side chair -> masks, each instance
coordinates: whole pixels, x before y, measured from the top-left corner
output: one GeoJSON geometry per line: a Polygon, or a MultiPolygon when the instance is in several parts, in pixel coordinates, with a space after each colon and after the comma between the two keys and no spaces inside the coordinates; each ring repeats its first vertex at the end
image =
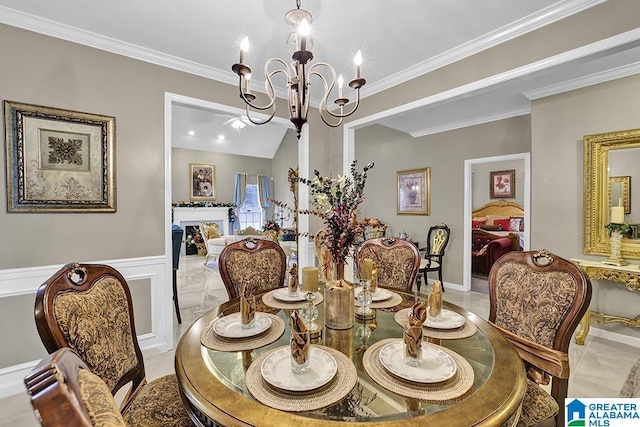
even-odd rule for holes
{"type": "Polygon", "coordinates": [[[101,378],[91,372],[85,364],[72,349],[64,347],[44,358],[26,377],[24,381],[37,419],[45,427],[71,426],[84,427],[102,426],[117,427],[123,427],[127,426],[107,385],[101,378]]]}
{"type": "Polygon", "coordinates": [[[389,237],[382,237],[365,240],[357,249],[356,260],[359,270],[365,257],[373,260],[378,271],[378,285],[387,288],[396,289],[404,291],[410,291],[416,278],[420,261],[420,256],[416,247],[410,242],[406,240],[389,237]]]}
{"type": "Polygon", "coordinates": [[[526,392],[522,406],[522,412],[518,426],[564,426],[564,403],[567,393],[570,370],[568,348],[573,333],[589,306],[592,292],[591,282],[579,266],[546,250],[525,252],[513,251],[502,256],[493,266],[489,273],[490,299],[489,321],[513,344],[523,360],[528,379],[526,392]],[[551,395],[537,384],[549,384],[551,381],[551,395]]]}
{"type": "Polygon", "coordinates": [[[420,252],[425,251],[424,260],[423,258],[420,263],[417,282],[417,290],[420,291],[422,280],[427,284],[427,272],[437,271],[438,275],[438,279],[443,285],[443,292],[445,291],[443,277],[442,278],[443,259],[450,237],[450,229],[446,224],[442,223],[437,225],[430,227],[427,234],[427,247],[419,249],[420,252]]]}
{"type": "Polygon", "coordinates": [[[252,237],[227,245],[219,255],[219,270],[228,295],[230,299],[239,298],[243,283],[250,279],[259,286],[253,289],[256,293],[278,288],[284,286],[286,263],[286,255],[279,243],[265,239],[256,239],[252,237]]]}
{"type": "Polygon", "coordinates": [[[182,402],[178,384],[175,374],[168,375],[147,383],[144,364],[135,329],[132,298],[127,282],[117,270],[107,265],[70,263],[63,267],[39,287],[36,295],[35,310],[36,325],[41,339],[48,352],[52,353],[61,348],[70,347],[76,352],[90,370],[104,381],[113,395],[124,386],[131,383],[131,387],[126,394],[121,406],[121,412],[127,424],[138,426],[155,426],[159,425],[188,426],[193,425],[182,402]]]}

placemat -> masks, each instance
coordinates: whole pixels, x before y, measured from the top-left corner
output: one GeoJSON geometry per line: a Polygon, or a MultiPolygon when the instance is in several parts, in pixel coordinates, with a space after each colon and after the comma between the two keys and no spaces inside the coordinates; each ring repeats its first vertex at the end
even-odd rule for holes
{"type": "Polygon", "coordinates": [[[285,331],[285,322],[278,316],[268,313],[261,313],[271,319],[272,323],[268,330],[262,334],[251,337],[235,339],[222,337],[214,332],[213,327],[217,320],[208,325],[201,333],[200,338],[201,344],[210,349],[229,352],[234,351],[243,351],[256,349],[272,343],[279,339],[285,331]]]}
{"type": "Polygon", "coordinates": [[[457,366],[456,374],[450,379],[441,383],[429,384],[416,383],[404,380],[388,372],[380,361],[379,353],[383,346],[398,339],[392,338],[377,342],[367,349],[363,357],[363,364],[367,372],[373,380],[383,387],[393,392],[406,397],[416,398],[431,403],[445,404],[457,402],[467,395],[472,389],[474,380],[473,368],[464,358],[451,350],[434,344],[424,343],[422,345],[434,346],[444,351],[453,358],[457,366]]]}
{"type": "MultiPolygon", "coordinates": [[[[375,309],[381,309],[390,308],[394,307],[402,302],[403,300],[402,296],[392,291],[388,291],[393,295],[391,297],[385,300],[372,302],[370,305],[370,308],[375,309]]],[[[359,307],[361,304],[360,302],[356,297],[355,302],[355,306],[359,307]]]]}
{"type": "MultiPolygon", "coordinates": [[[[296,310],[302,308],[306,304],[306,300],[293,302],[287,302],[279,300],[274,297],[274,293],[278,290],[273,290],[266,293],[262,296],[263,303],[270,307],[285,310],[296,310]]],[[[324,298],[321,292],[314,293],[315,297],[313,301],[315,306],[322,302],[324,298]]]]}
{"type": "MultiPolygon", "coordinates": [[[[461,327],[454,329],[436,329],[423,326],[423,334],[429,338],[444,339],[460,339],[472,336],[477,332],[477,326],[471,321],[465,318],[465,323],[461,327]]],[[[411,307],[399,311],[395,313],[394,318],[399,325],[404,328],[406,324],[411,307]]]]}
{"type": "Polygon", "coordinates": [[[268,355],[278,350],[279,348],[272,349],[259,357],[250,365],[245,375],[245,382],[248,390],[257,400],[263,404],[276,409],[286,411],[308,411],[322,408],[338,402],[348,394],[356,384],[357,374],[355,366],[346,355],[330,347],[317,345],[317,347],[329,352],[335,359],[337,363],[337,372],[334,378],[326,385],[320,388],[306,392],[292,392],[273,387],[264,380],[261,373],[261,364],[268,355]]]}

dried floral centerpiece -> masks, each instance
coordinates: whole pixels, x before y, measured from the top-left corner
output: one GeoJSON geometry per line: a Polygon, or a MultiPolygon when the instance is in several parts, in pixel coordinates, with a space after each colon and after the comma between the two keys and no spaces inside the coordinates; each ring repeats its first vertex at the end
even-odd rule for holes
{"type": "Polygon", "coordinates": [[[318,170],[314,171],[314,179],[298,178],[299,182],[305,184],[309,187],[311,195],[311,202],[315,209],[301,212],[319,216],[326,225],[323,243],[331,255],[332,261],[336,269],[336,279],[327,283],[325,290],[325,326],[336,329],[347,329],[353,326],[354,318],[354,305],[353,286],[344,280],[344,268],[348,258],[352,253],[356,240],[364,233],[364,224],[357,219],[358,207],[364,200],[364,188],[366,183],[367,173],[375,165],[371,162],[365,166],[362,172],[357,171],[357,161],[353,160],[350,169],[351,177],[340,175],[336,178],[322,177],[318,170]]]}

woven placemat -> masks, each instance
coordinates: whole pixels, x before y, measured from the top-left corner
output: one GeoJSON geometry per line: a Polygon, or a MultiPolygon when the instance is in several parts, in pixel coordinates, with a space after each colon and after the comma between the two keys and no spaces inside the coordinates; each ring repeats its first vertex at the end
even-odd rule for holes
{"type": "Polygon", "coordinates": [[[386,344],[398,340],[396,337],[377,342],[367,349],[363,357],[363,364],[367,372],[373,380],[383,387],[397,394],[407,397],[415,398],[426,402],[439,404],[452,403],[462,400],[472,390],[474,379],[473,367],[461,356],[449,349],[425,342],[423,345],[436,347],[451,356],[455,362],[457,367],[455,375],[447,381],[433,384],[424,384],[404,380],[388,372],[381,363],[379,355],[380,351],[386,344]]]}
{"type": "MultiPolygon", "coordinates": [[[[262,300],[264,304],[270,307],[285,310],[296,310],[302,308],[306,304],[306,300],[291,302],[286,302],[275,298],[274,293],[279,290],[273,290],[266,293],[262,296],[262,300]]],[[[316,291],[313,303],[314,301],[314,305],[320,304],[324,298],[322,293],[316,291]]]]}
{"type": "MultiPolygon", "coordinates": [[[[477,326],[468,319],[465,318],[465,323],[461,327],[454,329],[437,329],[424,326],[423,329],[423,334],[429,338],[444,339],[460,339],[472,336],[477,332],[477,326]]],[[[408,315],[411,309],[410,307],[399,311],[395,313],[394,318],[399,325],[404,328],[408,319],[408,315]]]]}
{"type": "Polygon", "coordinates": [[[257,358],[249,367],[245,376],[245,382],[248,390],[257,400],[263,404],[276,409],[286,411],[308,411],[322,408],[338,402],[348,394],[356,384],[357,374],[355,366],[346,355],[330,347],[318,345],[316,347],[323,349],[332,355],[337,363],[337,372],[334,378],[326,385],[318,389],[302,392],[292,392],[273,387],[264,380],[261,373],[261,365],[265,358],[282,347],[273,349],[257,358]]]}
{"type": "MultiPolygon", "coordinates": [[[[381,309],[390,308],[394,307],[402,302],[403,300],[402,296],[392,291],[389,292],[393,295],[391,297],[385,300],[379,301],[374,301],[370,304],[370,308],[375,309],[381,309]]],[[[357,298],[355,301],[355,305],[359,307],[361,304],[357,298]]]]}
{"type": "Polygon", "coordinates": [[[200,340],[201,344],[210,349],[227,352],[251,350],[259,348],[272,343],[279,339],[283,334],[285,330],[285,322],[278,316],[268,313],[260,313],[270,318],[272,323],[267,331],[259,335],[251,337],[234,339],[222,337],[215,333],[213,329],[215,321],[208,325],[202,332],[200,336],[200,340]]]}

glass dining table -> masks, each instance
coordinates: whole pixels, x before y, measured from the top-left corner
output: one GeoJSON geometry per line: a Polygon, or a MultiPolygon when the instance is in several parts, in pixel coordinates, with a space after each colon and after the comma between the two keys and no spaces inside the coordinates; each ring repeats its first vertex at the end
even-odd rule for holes
{"type": "MultiPolygon", "coordinates": [[[[443,307],[461,315],[475,326],[473,335],[458,339],[444,339],[428,338],[431,342],[462,357],[473,370],[472,385],[469,391],[453,401],[426,401],[406,396],[376,382],[363,363],[366,350],[380,341],[392,338],[402,339],[403,329],[398,322],[398,313],[426,295],[412,292],[393,291],[403,298],[396,306],[377,310],[373,320],[356,320],[353,328],[345,330],[334,330],[323,327],[321,336],[311,342],[334,348],[348,357],[355,366],[357,374],[356,384],[346,396],[338,402],[323,408],[305,411],[285,411],[276,409],[260,402],[250,392],[245,381],[247,373],[253,362],[278,347],[288,346],[290,337],[288,322],[290,310],[274,308],[266,305],[259,299],[258,310],[281,318],[287,325],[281,336],[273,342],[260,348],[242,351],[216,351],[202,345],[201,334],[222,317],[239,311],[239,300],[231,300],[206,313],[188,329],[178,343],[175,355],[175,367],[183,400],[195,424],[205,426],[272,426],[295,425],[305,426],[350,425],[389,426],[398,424],[440,426],[515,425],[519,416],[526,387],[525,373],[521,359],[511,344],[487,321],[455,305],[445,302],[443,307]]],[[[319,303],[318,325],[323,325],[323,303],[319,303]]]]}

